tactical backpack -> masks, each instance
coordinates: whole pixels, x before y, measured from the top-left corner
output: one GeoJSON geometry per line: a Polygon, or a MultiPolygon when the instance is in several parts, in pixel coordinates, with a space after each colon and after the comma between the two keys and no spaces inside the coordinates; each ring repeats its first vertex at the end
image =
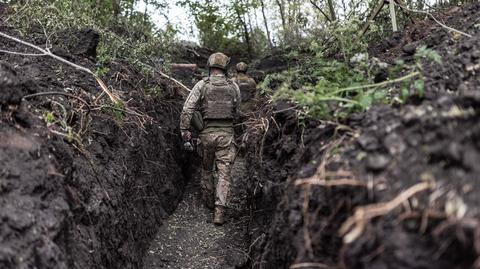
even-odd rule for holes
{"type": "Polygon", "coordinates": [[[236,90],[234,85],[232,81],[226,78],[218,79],[204,78],[205,85],[202,89],[201,97],[202,99],[200,107],[200,111],[202,115],[203,120],[233,120],[235,116],[234,113],[235,106],[236,90]]]}
{"type": "Polygon", "coordinates": [[[241,98],[242,102],[244,102],[250,100],[253,96],[254,89],[252,89],[252,87],[250,83],[249,78],[244,76],[237,76],[236,81],[240,89],[241,94],[241,98]]]}

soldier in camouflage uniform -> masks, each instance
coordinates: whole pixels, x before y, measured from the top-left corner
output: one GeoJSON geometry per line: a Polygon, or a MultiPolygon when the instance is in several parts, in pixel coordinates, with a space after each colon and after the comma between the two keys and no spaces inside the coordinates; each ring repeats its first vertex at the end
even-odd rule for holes
{"type": "Polygon", "coordinates": [[[236,149],[234,143],[234,120],[241,100],[239,87],[236,84],[226,77],[226,69],[231,59],[222,53],[214,53],[209,57],[207,65],[210,73],[209,77],[205,78],[196,84],[189,95],[184,105],[180,120],[180,127],[183,139],[187,141],[191,139],[191,134],[189,130],[191,126],[191,121],[195,111],[199,111],[203,121],[203,129],[200,134],[202,161],[202,176],[201,180],[202,196],[204,201],[209,208],[215,207],[214,218],[214,223],[218,225],[223,224],[225,209],[228,205],[231,181],[231,169],[236,153],[236,149]],[[215,187],[213,174],[216,167],[218,181],[215,187]]]}
{"type": "Polygon", "coordinates": [[[241,92],[242,102],[243,103],[250,101],[250,99],[254,97],[256,93],[256,88],[257,86],[255,80],[250,77],[246,74],[248,67],[246,63],[242,62],[241,62],[236,65],[237,76],[232,80],[239,86],[241,92]]]}

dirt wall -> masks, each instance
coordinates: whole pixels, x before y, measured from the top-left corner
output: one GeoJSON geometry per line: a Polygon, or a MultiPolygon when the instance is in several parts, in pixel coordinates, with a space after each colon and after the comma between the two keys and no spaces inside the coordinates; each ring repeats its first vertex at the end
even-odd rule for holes
{"type": "MultiPolygon", "coordinates": [[[[139,268],[149,242],[160,225],[163,218],[173,211],[182,194],[186,179],[182,171],[184,160],[180,148],[177,124],[181,99],[166,81],[146,77],[127,63],[114,62],[108,68],[106,83],[126,102],[125,107],[113,108],[106,97],[98,98],[101,91],[93,77],[46,57],[30,57],[0,54],[0,204],[0,268],[139,268]],[[77,99],[64,96],[50,95],[34,97],[21,101],[22,96],[41,92],[58,92],[69,93],[89,103],[92,107],[88,109],[77,99]],[[66,123],[72,132],[84,131],[79,139],[73,135],[62,135],[66,123]],[[140,113],[142,117],[134,116],[122,110],[128,108],[140,113]],[[156,87],[162,90],[161,96],[147,90],[156,87]],[[56,121],[63,116],[62,107],[66,110],[65,123],[56,121]],[[47,120],[47,113],[51,113],[55,119],[47,120]]],[[[98,41],[98,34],[83,30],[79,32],[69,31],[52,40],[56,53],[75,63],[96,70],[96,64],[91,51],[98,41]],[[80,42],[70,42],[73,35],[78,35],[80,42]]],[[[42,47],[45,42],[43,30],[31,32],[26,39],[42,47]]],[[[2,38],[3,49],[20,52],[31,52],[24,47],[2,38]]],[[[18,32],[1,25],[2,31],[18,36],[18,32]]]]}
{"type": "MultiPolygon", "coordinates": [[[[355,114],[345,121],[333,125],[323,122],[311,122],[303,131],[297,121],[285,119],[274,113],[263,115],[272,124],[265,136],[256,137],[260,143],[251,146],[251,164],[256,167],[252,205],[258,221],[252,223],[251,235],[252,249],[252,268],[313,268],[477,268],[478,264],[478,168],[479,158],[478,133],[479,45],[478,11],[480,7],[478,2],[460,8],[456,7],[436,15],[447,24],[468,33],[470,37],[450,33],[430,19],[419,22],[403,34],[393,36],[394,42],[386,42],[371,50],[388,63],[399,57],[407,63],[413,63],[412,51],[422,45],[441,53],[442,63],[424,63],[426,88],[424,98],[413,95],[405,105],[375,106],[365,113],[355,114]],[[370,219],[358,214],[356,218],[351,218],[360,207],[365,210],[374,208],[383,212],[370,219]],[[411,187],[424,189],[409,196],[406,191],[411,187]],[[388,207],[398,201],[403,201],[392,208],[388,207]],[[326,186],[326,181],[338,185],[326,186]]],[[[284,108],[270,109],[279,112],[284,108]]]]}

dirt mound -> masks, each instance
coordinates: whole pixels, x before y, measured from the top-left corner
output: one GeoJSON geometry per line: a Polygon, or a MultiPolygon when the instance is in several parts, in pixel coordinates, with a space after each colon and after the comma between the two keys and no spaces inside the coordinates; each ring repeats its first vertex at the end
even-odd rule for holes
{"type": "Polygon", "coordinates": [[[349,127],[321,122],[312,122],[303,129],[298,126],[293,116],[281,118],[275,115],[276,126],[271,127],[262,140],[263,154],[258,158],[258,148],[251,147],[252,167],[256,162],[257,187],[256,196],[252,203],[264,215],[257,218],[251,240],[255,242],[252,257],[252,268],[287,268],[293,264],[301,268],[435,268],[473,268],[480,254],[477,249],[479,212],[478,205],[478,165],[480,161],[478,91],[480,84],[478,73],[480,44],[478,22],[479,3],[474,3],[464,8],[450,11],[443,18],[448,24],[467,32],[472,38],[453,35],[429,21],[430,32],[421,24],[394,39],[407,42],[384,51],[383,60],[412,57],[402,49],[422,28],[424,35],[416,37],[414,47],[426,44],[440,53],[443,63],[425,66],[426,98],[422,100],[413,100],[406,105],[395,107],[376,106],[365,113],[354,115],[346,123],[349,127]],[[383,212],[370,218],[351,217],[364,204],[363,210],[375,209],[383,212]],[[415,195],[407,195],[406,190],[413,187],[418,189],[415,195]],[[325,180],[334,186],[325,186],[325,180]]]}
{"type": "MultiPolygon", "coordinates": [[[[177,121],[182,101],[170,84],[157,78],[146,79],[137,69],[124,62],[110,64],[106,81],[126,103],[125,108],[134,109],[141,117],[114,107],[106,97],[100,97],[101,91],[93,77],[46,57],[27,57],[18,55],[0,54],[0,206],[2,210],[0,214],[0,268],[139,268],[149,242],[163,220],[175,207],[181,196],[185,182],[182,167],[184,162],[178,136],[177,121]],[[159,84],[164,90],[162,97],[158,97],[147,90],[159,84]],[[22,96],[33,93],[47,94],[21,101],[22,96]],[[52,94],[46,92],[62,92],[70,96],[52,94]],[[89,110],[80,99],[90,104],[89,110]]],[[[98,35],[86,29],[75,34],[59,34],[53,44],[63,44],[61,54],[75,63],[95,70],[94,48],[98,42],[98,35]],[[65,35],[77,39],[64,39],[65,35]]],[[[24,47],[2,38],[2,49],[18,52],[32,52],[24,47]]],[[[46,42],[43,32],[32,32],[26,39],[40,46],[46,42]]],[[[12,28],[0,26],[2,31],[19,36],[12,28]]]]}

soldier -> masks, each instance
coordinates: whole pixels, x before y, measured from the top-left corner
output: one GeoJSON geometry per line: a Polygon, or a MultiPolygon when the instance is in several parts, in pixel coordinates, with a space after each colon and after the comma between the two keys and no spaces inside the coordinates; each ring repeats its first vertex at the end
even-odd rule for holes
{"type": "Polygon", "coordinates": [[[201,181],[202,197],[207,207],[211,208],[215,207],[214,216],[214,223],[221,226],[224,222],[225,209],[228,205],[231,181],[231,169],[236,153],[236,149],[234,143],[234,121],[241,99],[240,94],[240,90],[237,85],[227,78],[226,73],[230,58],[222,53],[214,53],[209,58],[207,64],[209,71],[209,76],[196,84],[189,95],[184,105],[180,120],[180,127],[183,140],[188,142],[191,138],[190,128],[193,115],[196,110],[200,112],[203,123],[203,129],[200,133],[200,138],[202,149],[202,170],[201,181]],[[216,166],[218,182],[214,187],[214,181],[213,174],[216,166]]]}
{"type": "Polygon", "coordinates": [[[246,74],[248,67],[246,63],[242,62],[241,62],[236,65],[237,76],[232,80],[239,86],[241,92],[242,102],[247,102],[252,98],[255,96],[256,90],[256,82],[250,77],[246,74]]]}

